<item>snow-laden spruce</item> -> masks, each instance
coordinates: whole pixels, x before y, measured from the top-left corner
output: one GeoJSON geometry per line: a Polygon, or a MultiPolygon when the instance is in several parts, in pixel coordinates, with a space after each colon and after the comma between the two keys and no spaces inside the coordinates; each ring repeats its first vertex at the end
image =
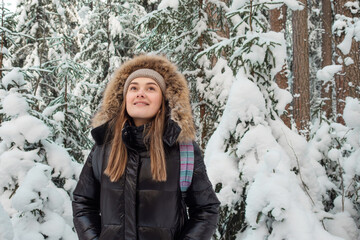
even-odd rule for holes
{"type": "Polygon", "coordinates": [[[223,117],[218,128],[210,140],[205,155],[207,162],[209,176],[214,184],[221,184],[222,187],[218,194],[220,200],[223,206],[231,206],[240,201],[246,202],[245,215],[246,222],[250,225],[244,233],[238,234],[238,239],[263,239],[267,236],[271,239],[340,239],[324,230],[321,221],[325,217],[333,217],[321,210],[321,195],[325,194],[326,186],[333,186],[327,178],[324,170],[317,161],[306,153],[309,147],[305,139],[288,129],[279,118],[272,120],[267,117],[264,98],[256,85],[247,79],[239,76],[233,85],[223,117]],[[237,135],[242,135],[241,139],[234,148],[235,153],[227,152],[224,144],[229,138],[231,133],[237,135]],[[253,126],[246,128],[240,122],[254,122],[253,126]]]}
{"type": "Polygon", "coordinates": [[[359,231],[357,227],[359,218],[358,207],[358,198],[360,169],[359,165],[360,153],[360,124],[359,120],[360,114],[360,103],[358,99],[347,97],[343,116],[346,124],[345,126],[338,123],[318,120],[314,122],[312,138],[309,143],[311,147],[310,157],[321,163],[325,170],[328,177],[331,181],[331,185],[324,185],[326,192],[323,196],[323,204],[328,216],[324,216],[324,226],[331,233],[346,239],[358,239],[359,235],[359,231]]]}
{"type": "Polygon", "coordinates": [[[81,166],[73,161],[65,149],[51,140],[52,134],[49,127],[40,119],[36,117],[36,113],[29,104],[34,103],[34,99],[29,99],[27,92],[27,86],[19,69],[14,69],[1,80],[0,97],[1,114],[3,120],[0,126],[0,133],[1,137],[0,146],[0,203],[5,209],[0,214],[1,221],[6,221],[5,212],[11,220],[5,224],[10,224],[8,232],[4,232],[4,237],[11,238],[12,231],[15,240],[28,239],[60,239],[69,240],[78,238],[73,230],[71,203],[70,197],[77,180],[81,166]]]}
{"type": "Polygon", "coordinates": [[[83,149],[91,147],[91,142],[88,138],[87,134],[89,131],[87,124],[91,113],[84,111],[84,105],[89,105],[89,100],[84,97],[81,92],[72,91],[80,80],[84,78],[90,71],[91,66],[79,62],[75,57],[76,49],[79,49],[79,41],[75,38],[81,36],[78,28],[79,24],[79,17],[76,10],[77,5],[73,2],[63,1],[41,1],[19,0],[17,4],[15,21],[16,25],[14,27],[19,33],[9,49],[12,55],[11,60],[11,65],[17,66],[22,68],[29,83],[29,92],[36,96],[36,101],[38,112],[42,112],[46,108],[52,108],[53,111],[45,111],[46,115],[39,114],[35,116],[45,122],[51,129],[53,140],[67,148],[72,157],[76,158],[80,163],[83,159],[83,149]],[[82,131],[85,134],[77,134],[82,131]]]}
{"type": "MultiPolygon", "coordinates": [[[[206,52],[225,52],[229,59],[228,65],[237,73],[231,88],[225,110],[217,129],[210,139],[205,152],[205,157],[209,176],[215,187],[222,205],[221,217],[216,239],[258,240],[267,239],[284,239],[299,240],[312,239],[323,240],[358,239],[359,233],[356,222],[359,217],[355,207],[357,190],[356,185],[357,167],[352,163],[357,156],[359,142],[358,131],[339,124],[333,126],[336,130],[330,131],[330,126],[314,129],[312,140],[308,142],[305,138],[288,128],[279,117],[291,99],[290,94],[277,86],[273,78],[285,63],[285,41],[282,33],[266,32],[266,24],[260,25],[264,20],[260,12],[253,12],[253,26],[254,31],[250,31],[249,22],[245,10],[252,7],[249,2],[244,0],[233,14],[234,25],[239,22],[237,35],[211,47],[206,52]],[[325,154],[328,159],[328,152],[334,161],[338,161],[341,168],[340,173],[331,169],[335,164],[327,164],[323,162],[325,154]],[[346,141],[336,155],[333,143],[337,140],[346,141]],[[331,173],[339,177],[335,182],[331,173]],[[338,135],[347,136],[345,140],[338,135]]],[[[324,81],[331,81],[335,72],[340,71],[338,66],[321,70],[318,77],[324,81]]],[[[348,99],[348,110],[354,115],[358,105],[348,99]]],[[[259,2],[259,10],[261,5],[265,6],[268,1],[259,2]]],[[[347,122],[353,124],[349,118],[347,122]]]]}

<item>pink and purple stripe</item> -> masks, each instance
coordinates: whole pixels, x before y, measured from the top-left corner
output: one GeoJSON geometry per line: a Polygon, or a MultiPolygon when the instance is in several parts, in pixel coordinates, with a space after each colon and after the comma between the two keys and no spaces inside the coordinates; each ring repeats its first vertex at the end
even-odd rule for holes
{"type": "Polygon", "coordinates": [[[190,143],[180,143],[180,187],[182,192],[186,192],[190,185],[191,185],[194,167],[194,148],[192,142],[188,142],[190,143]]]}

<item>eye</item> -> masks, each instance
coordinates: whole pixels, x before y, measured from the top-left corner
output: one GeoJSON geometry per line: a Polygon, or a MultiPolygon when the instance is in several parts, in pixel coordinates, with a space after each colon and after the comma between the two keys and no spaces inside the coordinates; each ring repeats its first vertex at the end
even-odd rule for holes
{"type": "Polygon", "coordinates": [[[135,91],[137,89],[136,86],[130,86],[129,89],[129,91],[135,91]]]}
{"type": "Polygon", "coordinates": [[[148,88],[148,90],[153,91],[157,90],[155,88],[151,86],[151,87],[148,88]]]}

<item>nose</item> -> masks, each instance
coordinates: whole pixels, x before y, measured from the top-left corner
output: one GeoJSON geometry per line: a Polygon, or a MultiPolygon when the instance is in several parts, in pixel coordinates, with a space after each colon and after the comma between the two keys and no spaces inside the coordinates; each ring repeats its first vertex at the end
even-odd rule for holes
{"type": "Polygon", "coordinates": [[[145,93],[143,89],[139,89],[137,93],[137,97],[145,97],[145,93]]]}

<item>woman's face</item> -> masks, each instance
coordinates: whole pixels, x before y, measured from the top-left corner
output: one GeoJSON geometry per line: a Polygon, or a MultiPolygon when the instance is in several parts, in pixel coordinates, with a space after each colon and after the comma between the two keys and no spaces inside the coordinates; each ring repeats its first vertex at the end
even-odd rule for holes
{"type": "Polygon", "coordinates": [[[139,77],[131,81],[128,88],[126,95],[126,108],[127,112],[134,122],[136,126],[140,126],[147,123],[157,114],[160,109],[162,102],[162,94],[161,90],[156,81],[150,78],[144,77],[139,77]]]}

